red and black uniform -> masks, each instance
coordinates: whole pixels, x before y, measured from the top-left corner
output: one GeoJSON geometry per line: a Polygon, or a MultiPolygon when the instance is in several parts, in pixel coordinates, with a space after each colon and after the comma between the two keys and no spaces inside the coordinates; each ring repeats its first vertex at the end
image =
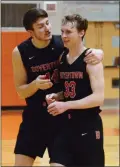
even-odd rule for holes
{"type": "MultiPolygon", "coordinates": [[[[103,137],[103,131],[102,122],[101,118],[99,114],[101,110],[99,106],[91,108],[83,109],[81,109],[69,110],[64,113],[67,113],[69,119],[67,127],[63,130],[56,140],[53,151],[51,162],[55,162],[66,166],[82,166],[80,167],[87,166],[98,166],[103,167],[104,165],[104,160],[103,137]]],[[[83,99],[93,93],[91,88],[89,76],[86,70],[86,64],[84,61],[85,53],[87,49],[71,64],[69,64],[67,60],[67,55],[68,51],[65,50],[60,62],[60,81],[62,85],[65,101],[70,101],[83,99]]]]}
{"type": "Polygon", "coordinates": [[[63,51],[64,46],[63,45],[62,40],[60,36],[53,36],[51,41],[49,45],[47,47],[40,49],[35,47],[32,43],[30,38],[18,45],[18,49],[21,55],[22,61],[26,71],[27,75],[27,82],[28,84],[32,82],[34,80],[40,75],[46,75],[48,79],[49,77],[53,83],[53,85],[50,89],[44,90],[40,90],[40,89],[33,95],[25,99],[26,101],[26,106],[23,112],[22,117],[22,122],[20,125],[19,132],[17,138],[17,140],[14,152],[16,154],[21,154],[29,156],[33,158],[37,156],[43,157],[44,151],[45,153],[46,148],[48,148],[49,156],[51,156],[51,151],[54,140],[59,131],[62,127],[62,124],[64,127],[65,116],[63,115],[55,117],[51,116],[47,111],[47,105],[45,99],[46,95],[51,93],[60,91],[59,78],[58,68],[59,64],[59,57],[63,51]]]}

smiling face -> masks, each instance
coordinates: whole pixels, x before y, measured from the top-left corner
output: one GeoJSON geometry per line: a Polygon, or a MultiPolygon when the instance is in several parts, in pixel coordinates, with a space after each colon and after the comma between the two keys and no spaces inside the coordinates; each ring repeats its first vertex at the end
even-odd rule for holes
{"type": "Polygon", "coordinates": [[[64,23],[63,22],[61,29],[62,34],[61,34],[63,42],[65,47],[69,48],[73,47],[78,43],[82,42],[82,37],[83,37],[85,33],[84,30],[78,31],[77,27],[77,23],[76,22],[72,22],[68,21],[64,23]]]}
{"type": "Polygon", "coordinates": [[[60,35],[62,35],[62,39],[65,47],[69,48],[69,49],[73,47],[80,45],[78,44],[82,42],[86,31],[88,27],[88,23],[87,19],[84,18],[78,14],[71,14],[73,15],[68,15],[64,16],[63,20],[62,18],[62,23],[61,30],[62,34],[60,35]]]}
{"type": "Polygon", "coordinates": [[[31,36],[37,38],[35,39],[46,41],[51,39],[52,38],[51,29],[51,24],[49,22],[48,17],[44,18],[38,18],[36,22],[34,24],[33,22],[32,29],[33,30],[27,30],[30,32],[31,36]]]}

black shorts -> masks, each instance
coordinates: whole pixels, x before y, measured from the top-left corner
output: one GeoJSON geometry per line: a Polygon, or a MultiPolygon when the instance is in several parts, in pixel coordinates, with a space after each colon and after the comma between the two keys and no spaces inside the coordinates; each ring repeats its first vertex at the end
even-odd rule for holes
{"type": "Polygon", "coordinates": [[[73,126],[73,123],[71,127],[71,123],[59,134],[55,141],[54,147],[52,152],[51,163],[56,163],[61,164],[67,166],[81,166],[81,167],[85,166],[104,167],[105,161],[104,163],[104,158],[103,139],[103,132],[102,121],[100,117],[101,116],[97,116],[96,121],[90,123],[90,126],[88,123],[85,129],[83,124],[82,128],[78,126],[73,126]],[[93,128],[88,128],[91,127],[93,128]]]}
{"type": "Polygon", "coordinates": [[[66,116],[64,117],[59,117],[59,119],[55,118],[55,117],[51,119],[52,116],[50,114],[47,116],[43,117],[43,115],[42,114],[41,119],[36,119],[36,121],[27,121],[25,120],[21,123],[18,134],[14,151],[15,154],[19,154],[28,156],[34,159],[38,156],[42,158],[46,149],[48,149],[49,157],[51,157],[51,151],[53,147],[54,141],[56,137],[62,128],[62,126],[61,125],[65,126],[64,125],[64,122],[66,122],[66,116]],[[63,123],[61,124],[61,121],[63,123]],[[54,124],[53,122],[54,120],[54,124]]]}

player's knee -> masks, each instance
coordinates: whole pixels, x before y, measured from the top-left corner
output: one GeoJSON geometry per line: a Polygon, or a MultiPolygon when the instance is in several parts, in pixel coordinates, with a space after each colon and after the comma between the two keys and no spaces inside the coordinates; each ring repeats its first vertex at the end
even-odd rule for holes
{"type": "Polygon", "coordinates": [[[17,154],[16,156],[15,154],[15,162],[14,166],[32,166],[34,161],[34,159],[30,157],[22,155],[17,154]]]}
{"type": "Polygon", "coordinates": [[[49,165],[53,167],[54,166],[60,167],[58,166],[64,166],[64,165],[57,163],[52,163],[49,165]]]}

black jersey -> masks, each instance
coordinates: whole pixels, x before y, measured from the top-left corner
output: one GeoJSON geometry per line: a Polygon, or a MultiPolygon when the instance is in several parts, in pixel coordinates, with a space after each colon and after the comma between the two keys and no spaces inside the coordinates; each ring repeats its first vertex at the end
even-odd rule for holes
{"type": "MultiPolygon", "coordinates": [[[[84,59],[86,50],[71,64],[69,64],[67,60],[67,55],[68,51],[66,49],[64,52],[61,59],[60,64],[60,79],[63,89],[65,101],[67,101],[78,100],[90,95],[91,93],[92,95],[92,90],[91,88],[89,76],[86,70],[86,64],[83,59],[84,59]]],[[[78,109],[73,111],[74,110],[69,110],[68,113],[72,113],[71,114],[73,118],[83,119],[89,117],[89,114],[91,118],[91,116],[95,115],[100,112],[100,106],[86,109],[79,109],[79,112],[78,109]]]]}
{"type": "Polygon", "coordinates": [[[63,45],[62,40],[60,36],[52,36],[52,39],[50,43],[47,47],[40,49],[35,47],[32,43],[31,38],[28,39],[19,45],[18,44],[18,49],[21,55],[22,60],[27,74],[27,82],[28,84],[37,78],[37,76],[42,75],[47,75],[47,78],[50,78],[53,83],[53,85],[50,89],[44,90],[39,90],[33,95],[25,99],[27,104],[27,109],[30,110],[35,113],[38,109],[40,114],[41,110],[39,110],[45,106],[45,98],[46,94],[52,93],[54,92],[58,92],[60,87],[59,85],[58,72],[59,61],[59,57],[63,51],[64,46],[63,45]]]}

